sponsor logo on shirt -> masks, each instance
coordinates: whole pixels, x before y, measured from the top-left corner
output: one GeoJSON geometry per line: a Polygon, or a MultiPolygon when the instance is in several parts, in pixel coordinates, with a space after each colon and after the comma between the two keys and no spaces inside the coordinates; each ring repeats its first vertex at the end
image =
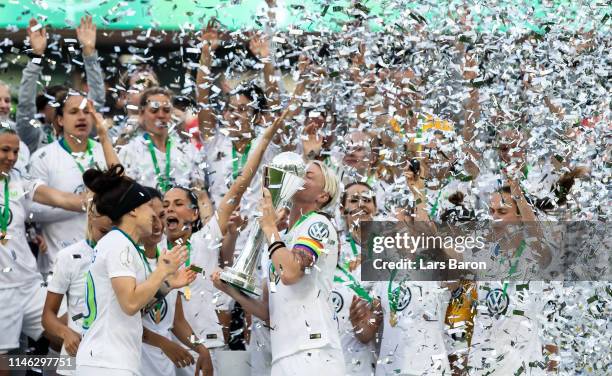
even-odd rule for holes
{"type": "Polygon", "coordinates": [[[130,247],[127,247],[121,252],[120,257],[120,261],[122,266],[126,267],[130,266],[133,260],[133,256],[130,251],[130,247]]]}
{"type": "Polygon", "coordinates": [[[336,313],[339,313],[342,309],[344,305],[344,300],[342,296],[339,292],[335,291],[332,291],[331,295],[331,299],[332,305],[336,313]]]}
{"type": "MultiPolygon", "coordinates": [[[[11,208],[9,206],[9,212],[8,216],[7,229],[8,227],[12,223],[13,217],[13,213],[11,208]]],[[[4,206],[2,205],[0,205],[0,214],[1,216],[3,212],[4,214],[4,206]]]]}
{"type": "Polygon", "coordinates": [[[505,315],[509,305],[509,298],[505,291],[501,289],[497,288],[490,291],[489,292],[486,297],[486,304],[490,315],[495,316],[505,315]]]}
{"type": "Polygon", "coordinates": [[[154,308],[156,309],[150,309],[148,312],[149,316],[153,322],[158,322],[157,319],[157,312],[159,312],[159,322],[163,321],[167,314],[168,310],[168,306],[167,302],[165,298],[164,298],[158,302],[154,308]]]}
{"type": "Polygon", "coordinates": [[[402,283],[394,289],[394,296],[398,296],[397,305],[397,312],[403,311],[406,307],[407,308],[411,301],[412,294],[410,288],[406,285],[402,283]]]}
{"type": "Polygon", "coordinates": [[[328,238],[330,234],[330,232],[328,226],[323,222],[316,222],[311,225],[310,226],[308,230],[308,235],[314,239],[317,240],[322,241],[328,238]]]}

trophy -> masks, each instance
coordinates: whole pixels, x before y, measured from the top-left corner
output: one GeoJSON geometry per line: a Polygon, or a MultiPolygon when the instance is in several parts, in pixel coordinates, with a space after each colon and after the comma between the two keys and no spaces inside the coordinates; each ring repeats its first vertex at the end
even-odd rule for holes
{"type": "MultiPolygon", "coordinates": [[[[303,187],[304,182],[305,166],[301,156],[291,152],[284,152],[276,156],[271,163],[263,168],[263,186],[270,191],[274,208],[290,207],[292,196],[303,187]]],[[[219,278],[224,281],[247,293],[258,296],[262,293],[260,283],[256,277],[256,271],[260,261],[262,248],[264,241],[264,235],[257,220],[251,227],[245,247],[240,254],[231,268],[226,267],[219,278]]]]}

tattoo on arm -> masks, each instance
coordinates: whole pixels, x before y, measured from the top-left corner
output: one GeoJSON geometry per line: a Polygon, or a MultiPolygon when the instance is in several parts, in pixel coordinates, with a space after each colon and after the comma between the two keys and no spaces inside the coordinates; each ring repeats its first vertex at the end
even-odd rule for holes
{"type": "Polygon", "coordinates": [[[312,255],[307,251],[302,249],[298,249],[294,248],[291,253],[293,258],[295,262],[299,263],[301,269],[303,272],[306,268],[311,267],[314,263],[314,259],[312,255]]]}

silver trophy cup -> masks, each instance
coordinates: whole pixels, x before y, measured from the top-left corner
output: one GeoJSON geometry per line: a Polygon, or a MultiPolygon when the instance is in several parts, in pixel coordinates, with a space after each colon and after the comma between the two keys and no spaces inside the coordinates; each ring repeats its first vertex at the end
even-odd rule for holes
{"type": "MultiPolygon", "coordinates": [[[[285,152],[275,156],[270,165],[264,166],[263,175],[263,186],[270,191],[274,208],[289,207],[293,196],[304,184],[305,165],[300,155],[290,152],[285,152]]],[[[258,296],[262,293],[260,282],[256,277],[256,273],[260,260],[265,237],[257,220],[250,227],[249,235],[244,248],[231,268],[226,267],[219,278],[224,281],[247,293],[258,296]]]]}

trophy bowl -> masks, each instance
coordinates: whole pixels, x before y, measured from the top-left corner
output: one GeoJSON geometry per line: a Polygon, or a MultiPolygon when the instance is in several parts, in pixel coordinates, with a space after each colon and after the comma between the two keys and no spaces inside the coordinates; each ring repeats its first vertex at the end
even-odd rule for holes
{"type": "MultiPolygon", "coordinates": [[[[301,189],[304,183],[305,165],[300,155],[290,152],[285,152],[275,156],[271,163],[263,168],[263,186],[270,191],[274,208],[289,207],[294,194],[301,189]]],[[[221,273],[221,279],[246,293],[257,296],[262,294],[260,282],[256,276],[257,268],[260,262],[262,250],[265,238],[258,221],[250,225],[249,234],[245,246],[231,268],[227,266],[221,273]]]]}

